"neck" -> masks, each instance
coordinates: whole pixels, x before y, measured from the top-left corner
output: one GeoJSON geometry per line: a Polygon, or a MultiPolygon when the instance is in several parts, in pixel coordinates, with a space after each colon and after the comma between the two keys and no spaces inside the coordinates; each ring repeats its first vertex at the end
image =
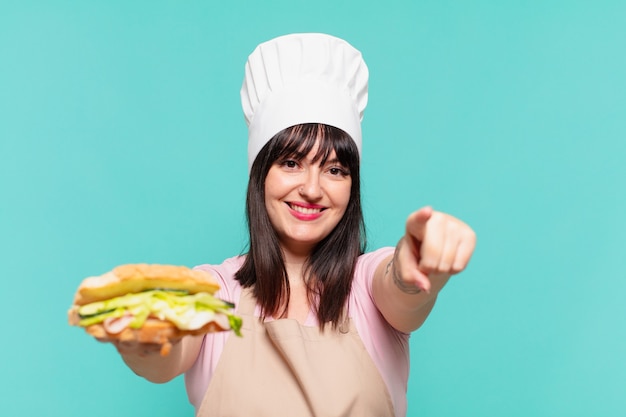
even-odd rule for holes
{"type": "Polygon", "coordinates": [[[283,246],[282,248],[285,268],[288,275],[291,288],[299,287],[304,283],[303,274],[304,266],[310,255],[310,251],[294,251],[293,248],[287,248],[283,246]]]}
{"type": "Polygon", "coordinates": [[[307,245],[300,246],[288,245],[280,244],[283,257],[285,264],[299,265],[302,266],[309,258],[313,250],[311,246],[307,245]]]}
{"type": "Polygon", "coordinates": [[[301,286],[304,282],[303,276],[303,272],[304,262],[299,262],[301,261],[293,262],[285,259],[285,267],[289,280],[290,287],[293,288],[301,286]]]}

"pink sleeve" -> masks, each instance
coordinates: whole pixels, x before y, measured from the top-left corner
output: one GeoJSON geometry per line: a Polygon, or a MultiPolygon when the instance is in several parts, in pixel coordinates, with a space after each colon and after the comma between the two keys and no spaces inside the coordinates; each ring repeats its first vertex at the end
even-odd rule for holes
{"type": "Polygon", "coordinates": [[[386,384],[394,404],[396,415],[400,416],[406,414],[406,394],[409,370],[409,335],[398,331],[388,324],[374,303],[372,292],[372,283],[375,271],[379,264],[395,251],[393,247],[385,247],[373,252],[362,255],[357,263],[349,307],[351,316],[364,345],[386,384]]]}

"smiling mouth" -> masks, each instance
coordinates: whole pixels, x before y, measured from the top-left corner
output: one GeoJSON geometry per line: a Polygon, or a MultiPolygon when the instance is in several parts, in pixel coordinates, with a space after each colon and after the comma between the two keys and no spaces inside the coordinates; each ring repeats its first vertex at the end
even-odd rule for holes
{"type": "Polygon", "coordinates": [[[290,203],[288,203],[288,206],[293,210],[299,213],[306,214],[317,214],[322,212],[326,208],[318,207],[317,208],[305,207],[301,206],[290,203]]]}

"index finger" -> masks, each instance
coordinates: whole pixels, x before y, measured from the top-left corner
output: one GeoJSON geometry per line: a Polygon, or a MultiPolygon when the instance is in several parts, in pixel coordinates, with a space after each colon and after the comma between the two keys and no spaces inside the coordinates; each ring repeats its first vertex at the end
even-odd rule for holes
{"type": "Polygon", "coordinates": [[[428,221],[431,217],[433,213],[433,209],[429,206],[426,206],[410,214],[407,220],[406,225],[406,233],[415,239],[419,242],[423,241],[425,235],[426,227],[428,221]]]}

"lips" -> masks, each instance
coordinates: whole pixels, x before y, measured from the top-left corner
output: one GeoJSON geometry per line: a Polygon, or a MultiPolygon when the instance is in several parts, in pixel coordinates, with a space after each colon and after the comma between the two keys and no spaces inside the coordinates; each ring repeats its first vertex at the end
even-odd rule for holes
{"type": "Polygon", "coordinates": [[[318,213],[325,209],[323,206],[313,205],[303,205],[295,203],[288,203],[288,204],[291,209],[304,214],[311,214],[318,213]]]}
{"type": "Polygon", "coordinates": [[[322,206],[318,205],[297,203],[289,202],[287,204],[291,211],[292,215],[301,220],[313,220],[320,217],[322,213],[326,208],[322,206]]]}

